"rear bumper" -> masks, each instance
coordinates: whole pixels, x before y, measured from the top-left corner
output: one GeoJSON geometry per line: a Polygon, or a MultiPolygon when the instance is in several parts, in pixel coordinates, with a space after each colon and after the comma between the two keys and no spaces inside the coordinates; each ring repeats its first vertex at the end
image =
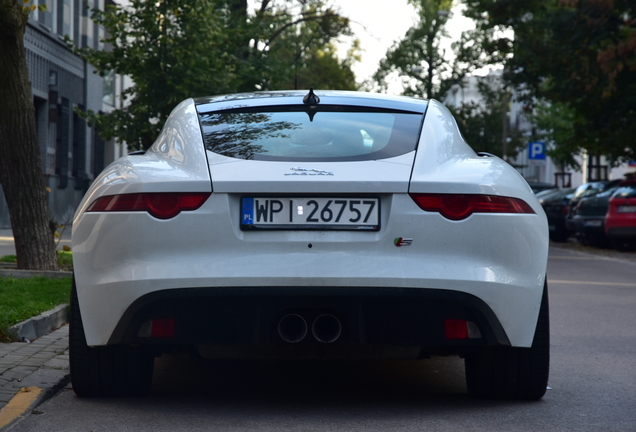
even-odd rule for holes
{"type": "Polygon", "coordinates": [[[578,233],[593,234],[604,234],[605,232],[604,216],[596,216],[598,217],[590,216],[588,217],[584,216],[573,218],[572,222],[574,227],[574,231],[578,233]]]}
{"type": "Polygon", "coordinates": [[[636,238],[636,226],[624,226],[622,227],[608,227],[607,231],[607,235],[612,238],[636,238]]]}
{"type": "Polygon", "coordinates": [[[333,356],[342,357],[345,352],[366,352],[365,357],[382,357],[383,350],[369,347],[387,347],[416,348],[404,351],[420,355],[462,353],[465,348],[478,345],[511,345],[504,329],[492,310],[485,302],[470,294],[447,290],[368,287],[338,289],[304,287],[300,295],[297,288],[283,287],[210,288],[164,290],[151,293],[137,299],[123,314],[108,343],[151,344],[159,346],[184,345],[206,346],[208,352],[214,351],[223,356],[233,353],[239,358],[249,351],[250,356],[268,356],[274,353],[293,355],[333,356]],[[296,314],[304,318],[309,326],[321,314],[331,314],[341,322],[342,330],[338,339],[329,344],[318,342],[310,331],[300,342],[291,344],[282,340],[278,328],[280,319],[289,314],[296,314]],[[446,340],[444,326],[445,319],[458,319],[472,322],[478,327],[481,338],[446,340]],[[168,338],[153,338],[139,331],[150,319],[173,317],[175,324],[174,336],[168,338]]]}

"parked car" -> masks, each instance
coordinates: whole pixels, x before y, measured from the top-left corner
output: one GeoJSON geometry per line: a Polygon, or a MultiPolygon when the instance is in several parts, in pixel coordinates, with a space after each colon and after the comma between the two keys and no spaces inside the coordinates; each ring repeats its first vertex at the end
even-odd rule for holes
{"type": "Polygon", "coordinates": [[[623,181],[609,201],[609,208],[606,217],[605,228],[607,234],[615,248],[622,251],[627,250],[636,245],[636,180],[623,181]]]}
{"type": "Polygon", "coordinates": [[[555,185],[550,183],[542,182],[531,182],[533,181],[527,183],[529,184],[535,194],[543,191],[557,189],[555,185]]]}
{"type": "Polygon", "coordinates": [[[548,221],[550,239],[557,242],[564,242],[570,237],[572,233],[566,225],[566,220],[569,210],[569,202],[574,193],[575,189],[571,188],[561,189],[540,197],[540,202],[546,214],[548,221]]]}
{"type": "Polygon", "coordinates": [[[581,198],[578,203],[572,210],[572,223],[574,227],[575,235],[581,244],[599,247],[610,247],[610,242],[605,231],[605,220],[609,205],[609,201],[611,197],[616,191],[619,186],[613,186],[607,190],[595,195],[581,198]]]}
{"type": "Polygon", "coordinates": [[[187,99],[173,110],[155,144],[144,154],[129,155],[114,162],[95,180],[78,208],[73,225],[74,274],[70,324],[70,361],[73,390],[80,396],[144,394],[149,391],[153,370],[153,356],[183,348],[205,358],[318,359],[416,359],[438,354],[464,356],[468,392],[475,397],[533,400],[545,393],[549,366],[549,329],[547,284],[548,226],[546,216],[531,189],[515,169],[497,157],[477,155],[463,140],[451,113],[437,101],[363,93],[313,90],[308,92],[280,91],[187,99]]]}
{"type": "Polygon", "coordinates": [[[580,200],[591,197],[608,190],[620,184],[621,180],[614,180],[610,181],[596,181],[583,184],[577,187],[569,202],[569,207],[566,222],[567,229],[572,232],[575,232],[576,228],[573,219],[574,214],[573,210],[578,204],[580,200]]]}

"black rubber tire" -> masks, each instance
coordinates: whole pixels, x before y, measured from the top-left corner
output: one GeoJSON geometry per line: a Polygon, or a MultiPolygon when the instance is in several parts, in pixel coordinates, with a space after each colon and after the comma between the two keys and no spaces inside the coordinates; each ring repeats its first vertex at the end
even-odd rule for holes
{"type": "Polygon", "coordinates": [[[563,230],[558,230],[550,233],[549,236],[551,241],[562,243],[562,242],[566,242],[569,238],[570,236],[570,232],[565,229],[561,229],[563,230]]]}
{"type": "Polygon", "coordinates": [[[528,400],[537,400],[544,396],[548,382],[550,357],[549,314],[547,280],[544,289],[537,324],[531,348],[503,347],[481,347],[467,354],[465,360],[465,365],[468,393],[473,397],[484,399],[528,400]]]}
{"type": "Polygon", "coordinates": [[[71,380],[74,392],[80,397],[122,396],[142,396],[150,393],[154,363],[154,357],[145,347],[134,347],[122,345],[114,345],[91,347],[87,346],[76,290],[75,282],[73,278],[70,306],[71,311],[69,326],[69,355],[71,380]]]}

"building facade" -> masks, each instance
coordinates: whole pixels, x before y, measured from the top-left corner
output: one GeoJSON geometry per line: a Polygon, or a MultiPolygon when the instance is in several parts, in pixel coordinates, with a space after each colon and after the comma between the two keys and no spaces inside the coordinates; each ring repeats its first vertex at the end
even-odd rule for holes
{"type": "MultiPolygon", "coordinates": [[[[90,110],[102,112],[113,109],[117,98],[117,77],[111,76],[106,80],[95,73],[94,68],[71,51],[63,40],[67,35],[76,46],[102,49],[103,29],[95,25],[90,18],[90,7],[104,7],[104,0],[46,0],[46,11],[32,11],[25,33],[25,46],[35,113],[37,133],[49,195],[49,205],[53,216],[59,224],[70,224],[76,208],[92,180],[109,163],[121,155],[121,145],[104,142],[76,111],[90,110]]],[[[0,228],[10,228],[9,212],[0,187],[0,228]]]]}

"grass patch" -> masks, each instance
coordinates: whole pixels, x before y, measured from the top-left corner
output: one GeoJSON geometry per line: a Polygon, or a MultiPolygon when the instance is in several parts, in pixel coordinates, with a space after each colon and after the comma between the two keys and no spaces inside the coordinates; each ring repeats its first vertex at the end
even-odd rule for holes
{"type": "Polygon", "coordinates": [[[70,302],[71,278],[46,278],[42,277],[24,278],[9,278],[0,278],[0,341],[5,342],[11,341],[7,332],[8,327],[53,308],[60,304],[70,302]]]}
{"type": "Polygon", "coordinates": [[[17,256],[15,255],[7,255],[0,257],[0,262],[11,263],[16,263],[17,261],[17,256]]]}
{"type": "Polygon", "coordinates": [[[64,251],[58,251],[58,263],[60,267],[60,269],[65,270],[72,270],[73,266],[73,255],[72,251],[66,251],[62,250],[64,251]]]}
{"type": "MultiPolygon", "coordinates": [[[[58,264],[61,270],[72,270],[73,266],[73,252],[71,251],[61,250],[63,251],[57,251],[58,259],[58,264]]],[[[1,257],[0,258],[0,262],[11,263],[17,263],[17,255],[6,255],[1,257]]]]}

